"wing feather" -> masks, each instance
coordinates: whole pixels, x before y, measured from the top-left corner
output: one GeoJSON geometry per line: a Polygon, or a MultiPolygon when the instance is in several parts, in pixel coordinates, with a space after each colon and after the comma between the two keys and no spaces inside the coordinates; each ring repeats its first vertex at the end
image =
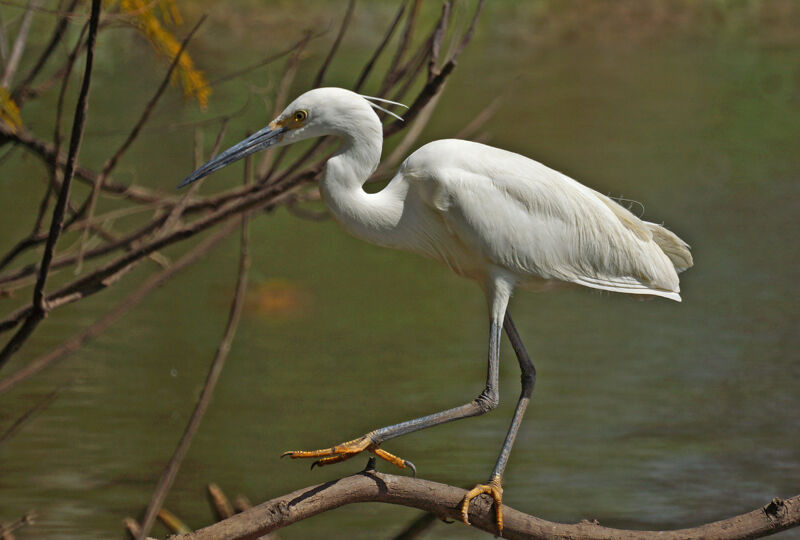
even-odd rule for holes
{"type": "Polygon", "coordinates": [[[676,269],[691,266],[691,259],[686,244],[669,231],[641,220],[607,197],[542,164],[514,153],[467,141],[445,140],[430,143],[413,154],[403,165],[404,174],[419,180],[423,197],[464,245],[487,263],[507,269],[524,281],[528,278],[556,279],[595,288],[635,294],[651,294],[679,300],[679,284],[676,269]]]}

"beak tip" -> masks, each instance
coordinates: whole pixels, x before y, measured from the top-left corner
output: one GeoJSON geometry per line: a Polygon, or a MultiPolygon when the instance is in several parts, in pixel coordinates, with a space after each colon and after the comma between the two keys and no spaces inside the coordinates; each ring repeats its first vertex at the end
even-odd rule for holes
{"type": "Polygon", "coordinates": [[[176,190],[179,190],[184,187],[192,183],[198,179],[193,176],[195,175],[190,175],[177,185],[176,190]]]}

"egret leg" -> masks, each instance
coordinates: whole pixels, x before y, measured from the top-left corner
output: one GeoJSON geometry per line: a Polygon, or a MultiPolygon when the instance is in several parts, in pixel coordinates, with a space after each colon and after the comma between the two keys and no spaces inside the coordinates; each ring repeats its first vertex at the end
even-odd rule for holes
{"type": "Polygon", "coordinates": [[[521,371],[521,378],[522,390],[507,434],[488,484],[480,484],[467,493],[462,503],[462,520],[469,526],[468,514],[469,504],[472,499],[484,493],[489,495],[494,499],[496,523],[499,533],[503,530],[502,508],[502,477],[508,461],[509,455],[534,388],[536,379],[536,370],[517,331],[509,312],[505,313],[504,328],[515,352],[521,371]]]}
{"type": "Polygon", "coordinates": [[[499,320],[492,320],[490,327],[488,362],[486,385],[482,392],[473,400],[463,405],[422,417],[374,430],[357,439],[325,449],[310,451],[290,451],[283,454],[292,458],[318,458],[311,466],[322,466],[344,461],[366,450],[387,461],[401,468],[409,467],[415,470],[413,464],[382,450],[378,446],[385,441],[402,435],[463,418],[481,415],[496,408],[499,400],[499,386],[498,382],[500,343],[502,328],[499,320]]]}

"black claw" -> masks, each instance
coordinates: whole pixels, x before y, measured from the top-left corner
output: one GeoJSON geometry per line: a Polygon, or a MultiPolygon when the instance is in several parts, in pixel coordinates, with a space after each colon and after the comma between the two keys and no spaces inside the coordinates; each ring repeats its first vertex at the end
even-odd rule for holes
{"type": "Polygon", "coordinates": [[[317,460],[313,462],[310,467],[310,470],[313,470],[315,466],[321,465],[319,460],[317,460]]]}
{"type": "Polygon", "coordinates": [[[415,465],[410,461],[406,460],[404,460],[404,465],[409,468],[411,469],[414,478],[416,478],[417,474],[417,470],[415,465]]]}
{"type": "Polygon", "coordinates": [[[376,458],[371,456],[369,458],[364,470],[362,472],[366,473],[369,472],[375,472],[376,470],[376,458]]]}

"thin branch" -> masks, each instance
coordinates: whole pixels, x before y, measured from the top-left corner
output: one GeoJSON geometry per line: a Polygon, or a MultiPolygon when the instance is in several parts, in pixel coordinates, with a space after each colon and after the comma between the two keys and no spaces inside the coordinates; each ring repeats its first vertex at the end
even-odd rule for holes
{"type": "Polygon", "coordinates": [[[60,387],[46,395],[12,423],[0,436],[0,445],[1,445],[15,435],[23,425],[27,422],[36,414],[47,408],[64,388],[60,387]]]}
{"type": "Polygon", "coordinates": [[[382,40],[369,59],[362,70],[352,91],[358,92],[361,89],[372,70],[377,59],[383,51],[393,35],[403,15],[407,5],[407,0],[402,2],[396,14],[382,40]]]}
{"type": "Polygon", "coordinates": [[[431,54],[429,59],[428,72],[428,81],[432,80],[435,77],[437,69],[437,64],[440,56],[441,46],[449,21],[451,9],[451,1],[445,1],[442,6],[442,14],[433,36],[431,47],[431,54]]]}
{"type": "MultiPolygon", "coordinates": [[[[223,521],[191,533],[170,537],[171,540],[224,540],[251,539],[343,505],[360,502],[381,502],[418,508],[444,518],[460,521],[460,507],[467,490],[426,480],[378,473],[373,470],[366,470],[361,473],[297,491],[271,500],[223,521]]],[[[638,531],[607,528],[589,521],[572,524],[553,523],[521,512],[504,505],[503,510],[504,520],[503,539],[574,540],[686,540],[700,538],[719,540],[729,540],[761,537],[800,525],[800,495],[785,500],[775,499],[764,507],[732,518],[687,529],[672,531],[638,531]]],[[[487,496],[474,499],[470,507],[470,522],[476,528],[495,534],[496,530],[493,506],[487,496]]]]}
{"type": "MultiPolygon", "coordinates": [[[[297,71],[302,52],[310,41],[312,35],[307,32],[303,39],[298,43],[293,54],[287,60],[278,87],[271,116],[273,119],[283,109],[288,99],[288,94],[297,71]]],[[[269,149],[263,153],[258,165],[256,174],[259,179],[266,179],[270,177],[284,156],[289,147],[283,147],[273,162],[274,149],[269,149]]]]}
{"type": "Polygon", "coordinates": [[[79,0],[72,0],[65,13],[60,18],[51,36],[50,40],[36,62],[22,81],[12,93],[13,99],[16,101],[21,91],[29,86],[40,72],[47,62],[64,36],[72,13],[76,6],[79,0]]]}
{"type": "MultiPolygon", "coordinates": [[[[207,15],[203,15],[184,39],[181,44],[161,83],[154,94],[144,108],[138,120],[131,130],[128,136],[113,155],[105,163],[99,175],[93,183],[86,213],[89,223],[93,217],[100,188],[121,158],[138,136],[143,126],[147,122],[161,97],[168,86],[171,77],[190,40],[206,19],[207,15]]],[[[77,263],[77,270],[79,273],[82,266],[84,249],[88,238],[89,229],[88,225],[83,229],[81,244],[79,251],[77,263]]]]}
{"type": "MultiPolygon", "coordinates": [[[[10,132],[6,126],[0,123],[0,142],[6,140],[19,144],[33,153],[49,166],[55,162],[59,167],[64,168],[67,162],[67,157],[56,153],[52,145],[38,138],[21,128],[16,133],[10,132]]],[[[147,204],[164,201],[165,194],[138,186],[128,186],[111,182],[107,179],[103,186],[103,190],[111,194],[117,195],[135,202],[147,204]]],[[[75,177],[90,185],[96,181],[99,173],[77,165],[74,168],[75,177]]]]}
{"type": "Polygon", "coordinates": [[[483,6],[483,0],[479,0],[475,13],[469,26],[456,49],[450,58],[441,69],[425,86],[420,92],[415,100],[404,116],[404,122],[396,121],[384,127],[384,137],[390,136],[404,128],[403,124],[410,122],[416,117],[433,97],[440,92],[445,81],[454,68],[460,55],[471,40],[472,36],[483,6]]]}
{"type": "Polygon", "coordinates": [[[424,106],[420,114],[415,118],[413,122],[407,130],[402,140],[397,145],[389,156],[380,166],[378,170],[375,174],[378,175],[384,174],[389,169],[393,168],[409,151],[411,147],[422,133],[438,103],[441,93],[438,93],[424,106]]]}
{"type": "Polygon", "coordinates": [[[269,56],[257,62],[217,78],[210,82],[209,86],[215,86],[229,81],[258,69],[294,52],[297,48],[311,40],[324,35],[324,31],[313,34],[308,34],[291,46],[283,51],[269,56]]]}
{"type": "Polygon", "coordinates": [[[33,296],[32,311],[21,327],[0,353],[0,369],[6,363],[33,331],[45,315],[47,311],[44,288],[57,241],[62,230],[65,210],[69,199],[69,190],[84,129],[88,107],[88,97],[101,4],[101,0],[93,0],[92,4],[85,71],[74,118],[71,140],[64,177],[58,199],[53,214],[50,230],[33,296]]]}
{"type": "Polygon", "coordinates": [[[354,10],[355,0],[349,0],[347,8],[338,33],[332,46],[327,56],[320,67],[313,81],[312,88],[316,88],[320,87],[326,72],[339,47],[348,27],[354,10]]]}
{"type": "Polygon", "coordinates": [[[206,238],[166,269],[159,273],[151,276],[132,293],[93,323],[65,341],[47,353],[37,358],[10,375],[0,380],[0,395],[11,390],[21,383],[68,356],[76,351],[88,341],[100,334],[115,323],[125,314],[137,305],[150,293],[161,286],[170,279],[205,256],[221,241],[229,236],[236,229],[236,222],[231,221],[214,234],[206,238]]]}
{"type": "MultiPolygon", "coordinates": [[[[246,212],[242,217],[241,249],[237,284],[224,334],[208,373],[205,384],[188,424],[170,460],[162,473],[144,517],[137,540],[144,540],[151,529],[188,450],[209,405],[229,352],[241,316],[247,284],[247,276],[249,264],[248,247],[248,216],[246,212]]],[[[249,169],[244,174],[249,176],[249,169]]]]}
{"type": "Polygon", "coordinates": [[[20,61],[26,45],[31,23],[34,12],[39,6],[42,0],[29,0],[26,10],[22,18],[21,24],[9,58],[5,68],[0,86],[7,88],[9,87],[18,67],[20,61]]]}
{"type": "Polygon", "coordinates": [[[421,4],[421,0],[411,0],[413,4],[406,21],[405,29],[386,74],[379,93],[379,97],[385,95],[389,88],[391,88],[398,78],[397,69],[405,53],[411,42],[414,31],[417,18],[421,4]]]}

